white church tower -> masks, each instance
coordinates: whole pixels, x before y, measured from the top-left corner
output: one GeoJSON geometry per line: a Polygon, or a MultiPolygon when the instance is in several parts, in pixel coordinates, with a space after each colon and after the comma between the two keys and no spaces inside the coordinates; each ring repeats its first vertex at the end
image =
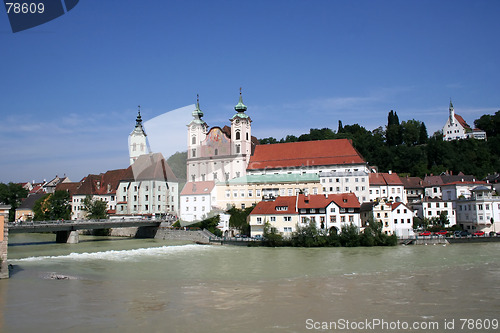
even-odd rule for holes
{"type": "Polygon", "coordinates": [[[130,165],[132,165],[137,158],[141,155],[149,153],[147,142],[146,134],[142,126],[142,119],[140,113],[140,107],[139,105],[138,115],[136,119],[136,124],[134,130],[130,133],[129,138],[129,149],[130,165]]]}
{"type": "Polygon", "coordinates": [[[251,137],[251,119],[245,112],[247,109],[246,105],[243,104],[242,98],[241,87],[240,90],[240,94],[238,104],[234,108],[237,113],[230,119],[231,123],[231,131],[232,151],[233,155],[239,155],[243,157],[246,161],[245,168],[248,163],[251,155],[252,150],[251,137]]]}
{"type": "Polygon", "coordinates": [[[201,143],[205,140],[207,132],[208,126],[206,122],[202,118],[204,114],[203,113],[200,108],[199,101],[199,95],[197,95],[197,101],[195,110],[193,110],[192,114],[193,118],[188,127],[188,159],[198,158],[201,157],[201,143]]]}

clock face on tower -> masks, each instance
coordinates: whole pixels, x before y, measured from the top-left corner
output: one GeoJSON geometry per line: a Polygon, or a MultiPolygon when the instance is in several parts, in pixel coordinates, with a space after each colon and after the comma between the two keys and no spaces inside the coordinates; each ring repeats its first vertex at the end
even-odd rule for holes
{"type": "Polygon", "coordinates": [[[240,120],[238,119],[236,119],[235,123],[238,125],[240,122],[240,120]]]}

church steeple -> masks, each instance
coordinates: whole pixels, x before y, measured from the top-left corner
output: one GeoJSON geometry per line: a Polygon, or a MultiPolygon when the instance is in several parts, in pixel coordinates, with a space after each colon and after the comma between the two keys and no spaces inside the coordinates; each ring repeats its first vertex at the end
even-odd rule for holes
{"type": "Polygon", "coordinates": [[[207,126],[206,122],[203,120],[202,119],[203,115],[204,115],[200,108],[199,101],[199,96],[197,93],[197,101],[195,110],[192,111],[193,120],[191,121],[190,125],[194,123],[197,124],[199,124],[205,127],[207,126]]]}
{"type": "Polygon", "coordinates": [[[234,108],[237,113],[230,119],[239,118],[249,118],[248,115],[245,114],[246,109],[247,111],[247,107],[244,103],[243,105],[242,96],[242,91],[241,93],[242,88],[240,86],[239,100],[237,104],[234,108]]]}
{"type": "Polygon", "coordinates": [[[449,116],[450,124],[454,124],[455,120],[454,108],[452,102],[451,98],[450,97],[449,112],[449,116]]]}
{"type": "Polygon", "coordinates": [[[129,138],[129,153],[130,165],[141,155],[149,153],[149,148],[147,142],[146,134],[142,125],[142,118],[140,112],[140,104],[138,107],[138,113],[136,119],[136,124],[134,130],[130,133],[129,138]]]}

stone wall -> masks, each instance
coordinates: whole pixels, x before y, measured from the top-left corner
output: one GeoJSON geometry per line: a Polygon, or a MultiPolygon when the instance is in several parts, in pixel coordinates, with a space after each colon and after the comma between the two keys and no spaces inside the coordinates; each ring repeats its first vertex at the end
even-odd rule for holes
{"type": "Polygon", "coordinates": [[[8,278],[9,276],[8,264],[7,260],[8,248],[8,226],[6,220],[5,220],[3,215],[0,215],[0,257],[1,261],[0,268],[0,279],[3,278],[8,278]]]}
{"type": "Polygon", "coordinates": [[[167,240],[179,240],[197,242],[208,243],[209,239],[209,235],[205,232],[198,230],[176,230],[164,227],[154,228],[156,227],[142,227],[140,228],[134,227],[132,228],[121,228],[111,229],[111,236],[127,237],[146,238],[153,238],[167,240]]]}

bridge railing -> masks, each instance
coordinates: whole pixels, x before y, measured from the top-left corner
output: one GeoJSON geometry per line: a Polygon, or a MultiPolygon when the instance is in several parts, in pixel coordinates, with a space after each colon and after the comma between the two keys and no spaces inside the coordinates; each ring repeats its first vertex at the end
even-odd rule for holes
{"type": "Polygon", "coordinates": [[[155,219],[156,220],[148,219],[144,219],[138,218],[136,219],[89,219],[85,220],[79,219],[81,220],[62,220],[36,221],[20,221],[8,222],[8,226],[25,226],[48,225],[58,225],[65,224],[102,223],[119,223],[128,222],[132,223],[143,222],[156,222],[161,223],[167,220],[155,219]]]}

